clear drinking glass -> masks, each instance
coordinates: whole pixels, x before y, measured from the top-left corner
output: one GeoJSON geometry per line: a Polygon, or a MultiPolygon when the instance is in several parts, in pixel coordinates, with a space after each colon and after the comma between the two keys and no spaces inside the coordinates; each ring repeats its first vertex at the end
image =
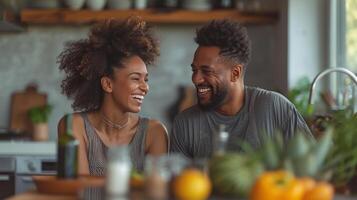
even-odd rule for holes
{"type": "Polygon", "coordinates": [[[119,196],[127,196],[129,192],[129,183],[132,164],[131,163],[129,152],[129,146],[125,145],[115,147],[113,148],[109,148],[108,153],[108,159],[106,175],[106,190],[107,196],[114,196],[118,197],[119,196]]]}
{"type": "Polygon", "coordinates": [[[147,156],[145,163],[145,187],[146,199],[154,199],[156,200],[169,199],[170,193],[170,188],[173,180],[175,176],[179,175],[186,166],[188,162],[181,155],[177,154],[170,154],[172,155],[154,156],[147,156]]]}

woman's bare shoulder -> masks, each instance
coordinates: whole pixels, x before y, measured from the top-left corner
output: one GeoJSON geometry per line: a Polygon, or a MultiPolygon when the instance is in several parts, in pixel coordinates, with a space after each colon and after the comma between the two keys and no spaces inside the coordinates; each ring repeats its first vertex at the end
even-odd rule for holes
{"type": "Polygon", "coordinates": [[[156,154],[158,155],[163,153],[167,153],[167,152],[169,148],[169,136],[166,128],[164,124],[158,120],[152,119],[150,119],[148,123],[147,140],[147,145],[151,150],[148,151],[152,154],[156,154]]]}
{"type": "Polygon", "coordinates": [[[167,130],[164,124],[158,120],[154,119],[149,119],[148,126],[148,130],[150,131],[154,131],[167,132],[167,130]]]}

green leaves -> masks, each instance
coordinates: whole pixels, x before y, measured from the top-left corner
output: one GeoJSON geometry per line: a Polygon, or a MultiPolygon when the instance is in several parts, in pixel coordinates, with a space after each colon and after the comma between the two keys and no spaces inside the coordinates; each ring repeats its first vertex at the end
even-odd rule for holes
{"type": "Polygon", "coordinates": [[[231,153],[226,154],[213,157],[210,163],[210,168],[209,172],[215,191],[222,195],[234,197],[246,197],[252,186],[255,180],[263,171],[263,167],[261,163],[257,160],[253,159],[247,154],[231,153]]]}
{"type": "Polygon", "coordinates": [[[287,149],[287,153],[284,159],[285,168],[293,172],[296,176],[300,177],[309,176],[314,178],[319,179],[320,177],[321,170],[329,150],[332,144],[332,134],[328,133],[326,134],[316,142],[310,140],[300,133],[298,133],[289,141],[287,149]]]}
{"type": "Polygon", "coordinates": [[[282,165],[282,159],[284,150],[284,144],[282,135],[279,132],[272,137],[264,136],[260,140],[265,142],[264,143],[261,148],[259,152],[261,155],[262,160],[266,169],[268,170],[272,170],[280,168],[282,165]]]}
{"type": "Polygon", "coordinates": [[[297,133],[289,140],[287,144],[284,143],[283,135],[277,131],[273,136],[269,137],[262,137],[262,141],[265,141],[261,148],[258,152],[261,156],[261,162],[263,163],[266,170],[274,170],[285,169],[290,171],[299,177],[310,176],[310,177],[319,178],[320,176],[320,170],[324,163],[325,159],[332,144],[332,138],[331,134],[327,134],[318,141],[312,140],[308,138],[302,133],[297,133]]]}
{"type": "Polygon", "coordinates": [[[309,92],[310,86],[310,82],[309,78],[305,77],[304,77],[300,79],[299,78],[297,85],[288,92],[288,98],[295,106],[300,113],[305,117],[310,116],[313,112],[313,108],[308,102],[309,92]]]}
{"type": "Polygon", "coordinates": [[[52,106],[50,105],[47,105],[43,106],[31,108],[28,112],[28,115],[32,123],[36,124],[41,123],[46,123],[48,120],[48,118],[52,110],[52,106]]]}
{"type": "Polygon", "coordinates": [[[333,133],[333,145],[327,157],[326,169],[332,172],[332,182],[336,185],[344,185],[356,174],[357,160],[357,115],[352,113],[350,110],[342,110],[334,113],[329,121],[327,121],[328,130],[333,133]]]}

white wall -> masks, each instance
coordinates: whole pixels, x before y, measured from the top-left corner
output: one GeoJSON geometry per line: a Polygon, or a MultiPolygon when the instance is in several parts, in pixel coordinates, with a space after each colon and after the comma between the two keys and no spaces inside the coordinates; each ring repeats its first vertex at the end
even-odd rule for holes
{"type": "Polygon", "coordinates": [[[308,76],[311,80],[322,70],[327,67],[328,60],[327,57],[328,25],[327,27],[328,20],[327,16],[328,4],[328,0],[289,0],[287,7],[288,46],[288,72],[289,88],[295,85],[297,80],[303,76],[308,76]]]}

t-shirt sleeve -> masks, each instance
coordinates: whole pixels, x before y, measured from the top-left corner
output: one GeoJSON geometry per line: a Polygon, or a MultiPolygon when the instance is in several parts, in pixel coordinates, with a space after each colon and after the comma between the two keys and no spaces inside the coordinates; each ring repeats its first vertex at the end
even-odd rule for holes
{"type": "Polygon", "coordinates": [[[285,137],[285,139],[289,139],[295,134],[300,133],[304,134],[307,138],[309,138],[313,139],[313,137],[310,130],[301,114],[298,111],[292,103],[285,97],[279,94],[276,94],[274,98],[276,102],[280,102],[279,103],[274,105],[280,107],[278,108],[274,108],[281,111],[278,112],[280,113],[277,121],[280,123],[279,127],[281,128],[283,133],[285,137]]]}
{"type": "Polygon", "coordinates": [[[285,133],[285,137],[290,138],[296,133],[300,133],[304,134],[307,138],[313,139],[314,138],[304,119],[294,106],[291,106],[289,109],[289,116],[287,116],[287,120],[286,121],[283,125],[283,132],[285,133]]]}
{"type": "Polygon", "coordinates": [[[170,153],[179,153],[183,155],[188,158],[192,158],[192,154],[189,151],[189,145],[188,147],[189,142],[185,136],[186,130],[185,132],[183,124],[184,122],[179,118],[181,117],[176,117],[173,123],[172,130],[170,134],[170,153]]]}

